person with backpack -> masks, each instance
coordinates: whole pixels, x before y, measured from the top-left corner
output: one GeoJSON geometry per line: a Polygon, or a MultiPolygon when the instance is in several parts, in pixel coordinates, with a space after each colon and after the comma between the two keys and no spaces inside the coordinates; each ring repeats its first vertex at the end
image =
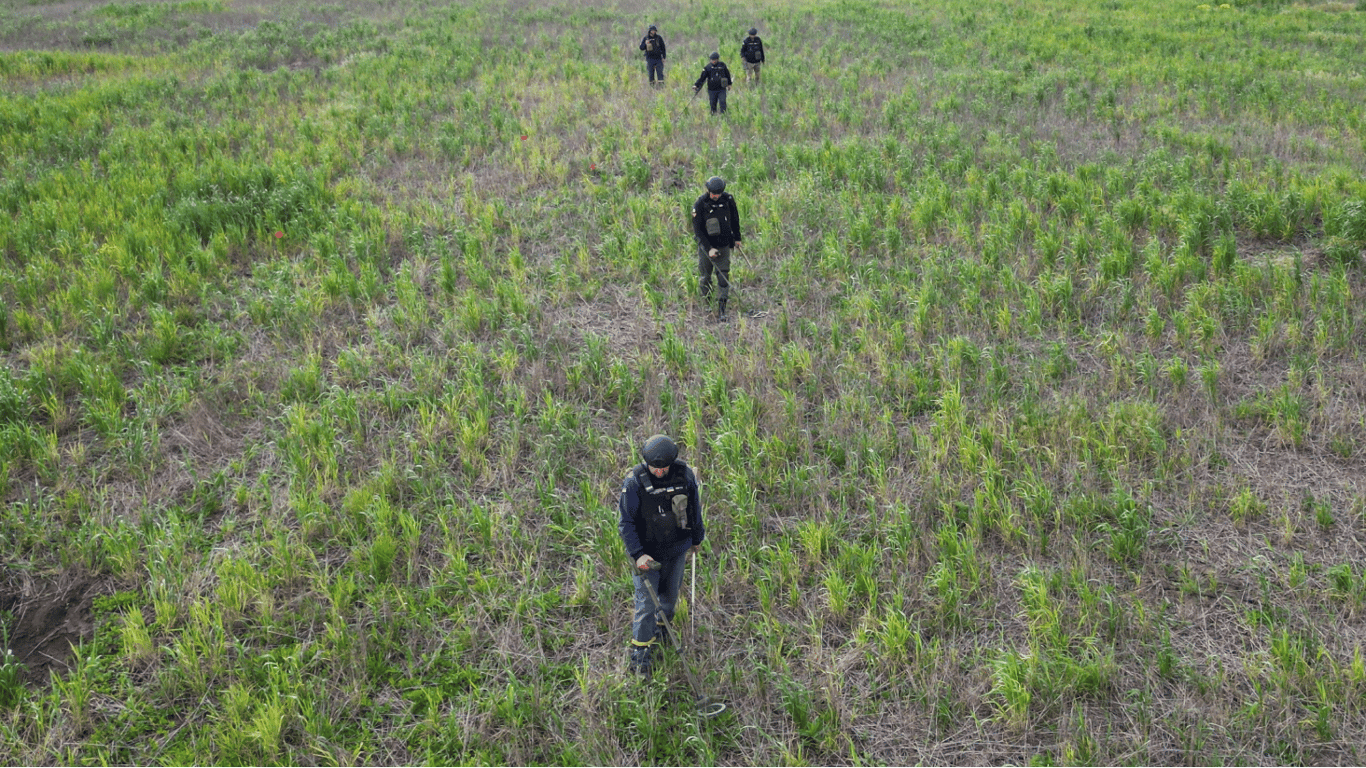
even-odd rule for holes
{"type": "Polygon", "coordinates": [[[725,322],[730,286],[730,259],[733,248],[738,246],[742,240],[737,206],[732,195],[725,192],[726,182],[718,176],[713,176],[705,184],[706,192],[697,199],[692,210],[692,221],[699,254],[699,289],[704,302],[710,299],[712,274],[716,272],[718,287],[717,319],[725,322]]]}
{"type": "Polygon", "coordinates": [[[647,74],[651,87],[664,86],[664,61],[667,54],[664,40],[658,33],[656,25],[650,24],[646,35],[642,40],[639,47],[644,53],[647,66],[647,74]]]}
{"type": "Polygon", "coordinates": [[[726,110],[726,96],[727,90],[732,84],[731,74],[725,64],[720,61],[720,56],[718,52],[712,52],[709,57],[709,62],[703,69],[701,74],[694,84],[694,93],[700,90],[703,84],[707,86],[709,97],[711,114],[715,114],[719,111],[724,114],[726,110]]]}
{"type": "Polygon", "coordinates": [[[763,43],[757,32],[757,27],[748,29],[748,35],[742,43],[740,50],[740,55],[742,62],[742,67],[747,83],[752,77],[755,84],[760,83],[760,67],[764,60],[764,54],[763,43]]]}
{"type": "Polygon", "coordinates": [[[641,449],[642,463],[634,467],[623,481],[619,501],[619,533],[626,551],[634,562],[634,582],[635,586],[630,663],[632,671],[649,678],[652,670],[651,648],[662,640],[665,629],[656,617],[657,609],[646,584],[647,579],[657,596],[665,619],[671,623],[681,588],[687,555],[695,557],[705,536],[699,485],[694,471],[678,457],[678,447],[668,435],[656,434],[647,439],[641,449]],[[653,562],[659,562],[658,569],[650,569],[653,562]]]}

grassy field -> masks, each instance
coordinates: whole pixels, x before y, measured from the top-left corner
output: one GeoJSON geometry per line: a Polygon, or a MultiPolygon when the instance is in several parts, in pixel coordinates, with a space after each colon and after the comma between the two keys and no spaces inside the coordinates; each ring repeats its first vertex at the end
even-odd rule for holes
{"type": "Polygon", "coordinates": [[[1161,0],[760,0],[750,3],[480,0],[123,2],[0,0],[0,764],[142,764],[893,764],[916,763],[1361,764],[1366,740],[1366,139],[1366,3],[1161,0]],[[696,643],[643,684],[624,670],[632,584],[615,527],[616,490],[643,437],[670,432],[701,476],[709,526],[692,596],[678,616],[696,643]],[[728,179],[745,227],[728,324],[714,322],[697,298],[687,208],[713,173],[728,179]],[[761,89],[737,84],[721,120],[688,87],[713,49],[739,73],[738,44],[754,24],[770,52],[761,89]],[[649,90],[636,42],[653,21],[669,43],[668,88],[649,90]],[[730,709],[716,720],[694,716],[683,660],[730,709]]]}

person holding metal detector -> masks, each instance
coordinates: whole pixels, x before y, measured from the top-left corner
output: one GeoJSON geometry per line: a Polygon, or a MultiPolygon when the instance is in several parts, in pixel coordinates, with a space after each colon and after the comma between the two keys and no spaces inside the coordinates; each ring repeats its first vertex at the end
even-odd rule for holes
{"type": "Polygon", "coordinates": [[[651,648],[665,638],[676,644],[679,639],[666,633],[668,622],[672,621],[682,584],[687,555],[697,553],[705,535],[698,482],[694,471],[678,458],[678,447],[668,435],[656,434],[647,439],[641,450],[642,463],[633,468],[623,481],[619,502],[620,519],[618,529],[626,551],[634,562],[635,595],[630,664],[631,670],[649,678],[652,670],[651,648]]]}
{"type": "Polygon", "coordinates": [[[737,206],[734,197],[725,191],[726,183],[720,176],[712,176],[706,183],[706,192],[697,199],[692,209],[692,224],[698,248],[699,287],[703,302],[710,300],[712,276],[716,272],[718,287],[717,320],[726,321],[726,307],[730,290],[730,259],[733,249],[739,246],[742,239],[737,206]]]}
{"type": "Polygon", "coordinates": [[[732,80],[730,72],[726,65],[721,61],[719,52],[712,52],[709,56],[709,62],[703,69],[699,77],[694,84],[694,98],[705,83],[708,91],[711,115],[717,114],[719,105],[719,112],[725,114],[727,107],[727,90],[732,86],[732,80]]]}

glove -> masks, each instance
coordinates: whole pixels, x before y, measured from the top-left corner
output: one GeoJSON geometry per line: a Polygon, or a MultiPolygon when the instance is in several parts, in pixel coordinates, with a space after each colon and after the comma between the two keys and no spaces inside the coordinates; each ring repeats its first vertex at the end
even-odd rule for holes
{"type": "Polygon", "coordinates": [[[708,257],[714,260],[718,255],[718,249],[713,248],[708,251],[708,257]]]}

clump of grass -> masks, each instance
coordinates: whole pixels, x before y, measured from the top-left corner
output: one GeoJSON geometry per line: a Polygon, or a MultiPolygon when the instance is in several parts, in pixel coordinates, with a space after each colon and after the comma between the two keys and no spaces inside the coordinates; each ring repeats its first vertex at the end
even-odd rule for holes
{"type": "Polygon", "coordinates": [[[9,709],[13,708],[22,700],[25,690],[22,680],[23,665],[17,659],[6,642],[0,657],[0,708],[9,709]]]}
{"type": "Polygon", "coordinates": [[[1230,504],[1229,511],[1234,521],[1240,523],[1259,518],[1267,512],[1267,505],[1249,488],[1243,488],[1235,495],[1230,504]]]}

